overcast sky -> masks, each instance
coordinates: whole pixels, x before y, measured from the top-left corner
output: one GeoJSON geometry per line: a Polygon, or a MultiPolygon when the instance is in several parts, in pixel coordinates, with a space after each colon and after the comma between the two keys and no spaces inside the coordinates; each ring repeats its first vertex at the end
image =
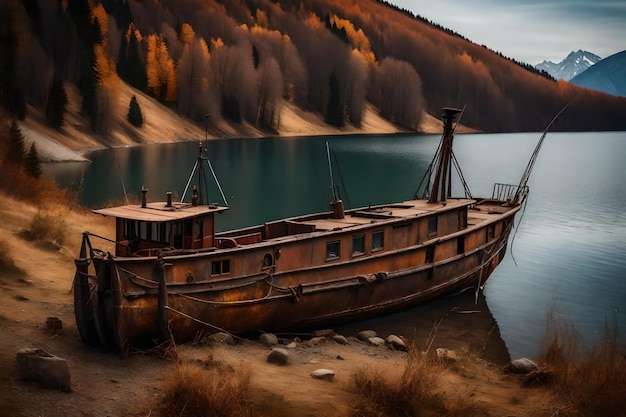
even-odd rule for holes
{"type": "Polygon", "coordinates": [[[509,57],[534,65],[546,60],[560,62],[572,51],[585,50],[605,58],[615,53],[626,50],[626,0],[602,0],[598,1],[558,0],[390,0],[390,2],[452,30],[478,44],[482,44],[509,57]]]}

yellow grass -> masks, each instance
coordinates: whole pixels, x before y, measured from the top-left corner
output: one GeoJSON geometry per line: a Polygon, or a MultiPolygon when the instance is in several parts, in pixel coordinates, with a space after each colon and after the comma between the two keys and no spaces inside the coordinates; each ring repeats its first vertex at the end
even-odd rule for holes
{"type": "Polygon", "coordinates": [[[162,384],[161,415],[165,417],[199,417],[204,416],[227,417],[252,416],[252,405],[249,387],[250,373],[246,368],[235,371],[210,361],[201,363],[179,363],[174,365],[162,384]]]}

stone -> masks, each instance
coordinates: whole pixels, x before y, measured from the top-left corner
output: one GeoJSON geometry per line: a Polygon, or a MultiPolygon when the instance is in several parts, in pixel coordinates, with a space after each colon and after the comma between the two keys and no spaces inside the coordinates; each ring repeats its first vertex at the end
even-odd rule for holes
{"type": "Polygon", "coordinates": [[[259,339],[262,344],[266,346],[270,347],[274,346],[278,344],[278,340],[277,336],[271,333],[264,333],[260,335],[259,339]]]}
{"type": "Polygon", "coordinates": [[[328,337],[333,335],[334,334],[335,334],[334,330],[330,329],[323,329],[321,330],[317,330],[313,332],[313,335],[316,337],[328,337]]]}
{"type": "Polygon", "coordinates": [[[289,361],[289,353],[286,349],[280,348],[273,348],[267,358],[267,362],[276,364],[281,365],[287,365],[289,361]]]}
{"type": "Polygon", "coordinates": [[[49,332],[57,334],[63,331],[62,321],[59,318],[55,317],[48,317],[46,320],[46,327],[49,332]]]}
{"type": "Polygon", "coordinates": [[[326,380],[331,381],[333,380],[335,374],[333,370],[326,369],[320,368],[322,369],[313,370],[315,371],[311,372],[311,376],[316,379],[326,380]]]}
{"type": "Polygon", "coordinates": [[[444,362],[456,362],[458,358],[455,351],[445,348],[437,348],[436,350],[436,354],[439,361],[444,362]]]}
{"type": "Polygon", "coordinates": [[[286,348],[291,349],[295,349],[297,346],[296,342],[292,342],[288,344],[287,343],[286,348]]]}
{"type": "Polygon", "coordinates": [[[406,351],[407,351],[407,346],[404,340],[398,336],[394,335],[389,335],[386,340],[386,344],[391,348],[395,350],[406,351]]]}
{"type": "Polygon", "coordinates": [[[368,339],[368,341],[371,345],[378,346],[384,346],[385,344],[385,340],[379,337],[372,337],[368,339]]]}
{"type": "Polygon", "coordinates": [[[504,371],[509,373],[518,374],[527,374],[536,370],[537,370],[537,366],[535,362],[527,358],[521,358],[519,359],[513,360],[508,364],[504,367],[504,371]]]}
{"type": "Polygon", "coordinates": [[[219,332],[208,336],[208,340],[219,343],[223,343],[229,345],[235,345],[235,341],[232,335],[228,333],[224,332],[219,332]]]}
{"type": "Polygon", "coordinates": [[[71,374],[66,360],[53,355],[41,349],[35,348],[23,348],[17,354],[18,371],[21,378],[25,380],[34,381],[38,382],[42,386],[48,388],[54,388],[63,391],[71,391],[71,374]]]}
{"type": "Polygon", "coordinates": [[[310,346],[315,346],[325,342],[327,338],[323,337],[313,337],[306,343],[310,346]]]}
{"type": "Polygon", "coordinates": [[[377,333],[375,331],[371,330],[366,330],[359,332],[357,336],[359,340],[366,341],[366,342],[369,341],[370,338],[377,337],[377,333]]]}
{"type": "Polygon", "coordinates": [[[342,335],[333,335],[332,338],[333,341],[340,344],[345,345],[349,344],[348,340],[342,335]]]}

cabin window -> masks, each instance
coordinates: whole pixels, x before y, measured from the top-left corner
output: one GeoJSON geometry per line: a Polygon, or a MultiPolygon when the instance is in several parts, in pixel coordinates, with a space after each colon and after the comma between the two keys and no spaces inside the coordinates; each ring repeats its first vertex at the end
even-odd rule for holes
{"type": "Polygon", "coordinates": [[[222,275],[229,274],[230,272],[230,261],[231,260],[227,259],[225,260],[213,261],[211,265],[211,275],[222,275]]]}
{"type": "Polygon", "coordinates": [[[176,248],[182,248],[183,246],[183,222],[177,222],[173,224],[174,246],[176,248]]]}
{"type": "Polygon", "coordinates": [[[139,222],[139,235],[140,239],[145,241],[148,240],[148,230],[149,232],[148,224],[145,222],[139,222]]]}
{"type": "Polygon", "coordinates": [[[459,236],[457,239],[457,254],[463,254],[465,251],[465,243],[464,245],[465,240],[465,236],[459,236]]]}
{"type": "Polygon", "coordinates": [[[125,221],[124,234],[127,239],[132,240],[137,239],[138,235],[138,226],[136,221],[131,220],[127,220],[125,221]]]}
{"type": "Polygon", "coordinates": [[[353,256],[363,255],[365,252],[365,236],[363,235],[353,236],[353,256]]]}
{"type": "Polygon", "coordinates": [[[433,217],[428,220],[428,237],[436,236],[438,232],[438,221],[437,217],[433,217]]]}
{"type": "Polygon", "coordinates": [[[165,244],[169,244],[169,223],[148,222],[149,235],[149,239],[154,242],[157,242],[165,244]]]}
{"type": "Polygon", "coordinates": [[[434,260],[434,246],[428,246],[426,249],[425,259],[425,263],[432,263],[434,260]]]}
{"type": "Polygon", "coordinates": [[[186,220],[184,224],[184,233],[185,237],[189,237],[189,238],[193,237],[193,232],[194,228],[193,224],[193,220],[186,220]]]}
{"type": "Polygon", "coordinates": [[[326,247],[326,260],[334,260],[339,258],[340,254],[340,242],[338,241],[334,241],[332,242],[327,242],[326,247]]]}
{"type": "Polygon", "coordinates": [[[273,258],[271,254],[269,253],[268,253],[264,255],[263,264],[263,268],[267,268],[272,266],[273,264],[273,258]]]}
{"type": "Polygon", "coordinates": [[[195,237],[199,238],[203,236],[203,221],[201,220],[196,220],[194,223],[194,233],[195,237]]]}
{"type": "Polygon", "coordinates": [[[383,249],[384,247],[384,231],[380,231],[372,233],[372,251],[378,251],[383,249]]]}

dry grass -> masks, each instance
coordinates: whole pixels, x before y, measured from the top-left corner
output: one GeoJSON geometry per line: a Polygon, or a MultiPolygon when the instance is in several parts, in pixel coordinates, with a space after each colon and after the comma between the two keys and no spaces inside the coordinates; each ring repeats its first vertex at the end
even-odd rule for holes
{"type": "Polygon", "coordinates": [[[39,242],[49,242],[57,246],[63,245],[66,239],[66,225],[61,214],[56,215],[47,211],[40,211],[34,215],[27,229],[26,229],[20,234],[28,240],[39,242]]]}
{"type": "Polygon", "coordinates": [[[626,416],[624,401],[626,397],[626,348],[618,336],[616,320],[606,326],[604,338],[590,348],[585,348],[580,342],[580,338],[575,328],[557,314],[557,309],[554,305],[548,314],[548,324],[543,351],[538,361],[553,374],[552,387],[565,404],[559,411],[560,416],[626,416]]]}
{"type": "Polygon", "coordinates": [[[236,371],[211,361],[199,363],[179,363],[174,365],[162,385],[163,395],[160,404],[161,415],[165,417],[198,417],[202,416],[227,417],[252,416],[253,412],[249,386],[250,378],[249,370],[241,369],[236,371]]]}
{"type": "Polygon", "coordinates": [[[352,413],[352,417],[409,417],[432,416],[474,416],[485,415],[485,411],[476,403],[466,398],[447,398],[437,391],[438,380],[442,377],[443,367],[433,356],[424,354],[411,348],[406,367],[399,379],[389,379],[379,370],[361,370],[353,376],[352,387],[360,397],[352,413]]]}

